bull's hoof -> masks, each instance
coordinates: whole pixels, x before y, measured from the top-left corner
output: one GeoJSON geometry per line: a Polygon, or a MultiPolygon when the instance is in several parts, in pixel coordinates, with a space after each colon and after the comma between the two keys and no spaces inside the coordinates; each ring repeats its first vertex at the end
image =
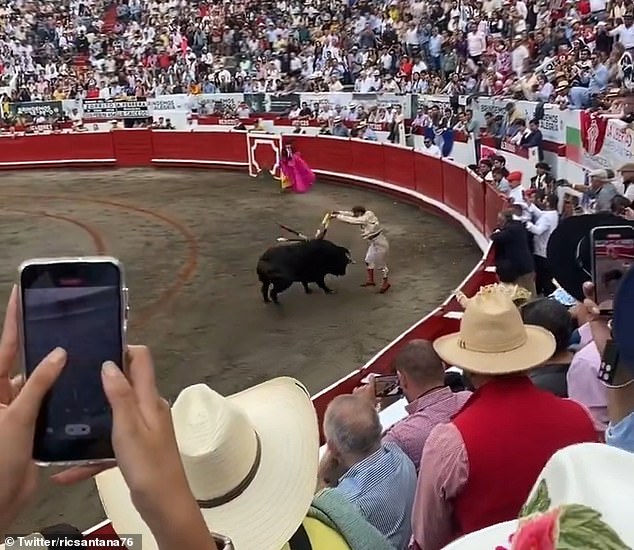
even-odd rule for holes
{"type": "Polygon", "coordinates": [[[327,289],[323,292],[328,295],[336,294],[337,292],[336,290],[332,289],[327,289]]]}

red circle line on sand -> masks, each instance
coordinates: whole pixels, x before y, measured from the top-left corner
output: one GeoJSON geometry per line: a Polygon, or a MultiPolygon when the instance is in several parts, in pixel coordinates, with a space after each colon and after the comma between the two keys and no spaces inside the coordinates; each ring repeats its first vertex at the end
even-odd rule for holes
{"type": "Polygon", "coordinates": [[[174,282],[152,302],[139,310],[138,315],[132,316],[131,325],[141,326],[145,325],[151,317],[165,307],[191,278],[195,272],[198,264],[198,243],[196,238],[190,230],[180,221],[160,212],[119,201],[113,201],[104,199],[58,195],[35,195],[15,193],[1,193],[2,198],[56,200],[82,202],[103,205],[124,210],[157,219],[173,228],[185,238],[188,251],[186,259],[177,273],[174,282]]]}
{"type": "Polygon", "coordinates": [[[78,227],[85,231],[90,237],[95,247],[96,254],[100,255],[104,255],[108,253],[108,247],[104,237],[102,235],[96,228],[80,220],[64,215],[54,214],[44,211],[33,211],[14,208],[4,208],[5,212],[11,212],[23,215],[28,215],[44,217],[62,221],[69,223],[78,227]]]}

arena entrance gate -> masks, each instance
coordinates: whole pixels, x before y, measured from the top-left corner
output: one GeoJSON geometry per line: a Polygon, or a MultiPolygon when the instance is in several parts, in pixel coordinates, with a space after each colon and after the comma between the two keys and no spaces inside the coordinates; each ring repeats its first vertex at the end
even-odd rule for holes
{"type": "Polygon", "coordinates": [[[255,177],[263,170],[267,170],[274,178],[280,178],[280,163],[282,148],[282,137],[278,135],[251,133],[247,133],[247,142],[249,169],[249,175],[255,177]]]}

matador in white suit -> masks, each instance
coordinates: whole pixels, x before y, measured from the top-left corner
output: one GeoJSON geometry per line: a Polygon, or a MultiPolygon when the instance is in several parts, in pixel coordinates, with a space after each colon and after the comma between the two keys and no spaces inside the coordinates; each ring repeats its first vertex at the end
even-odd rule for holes
{"type": "Polygon", "coordinates": [[[367,210],[362,206],[354,206],[350,212],[346,211],[336,211],[331,214],[331,218],[338,220],[345,223],[361,226],[361,234],[363,239],[368,241],[369,245],[365,260],[367,268],[367,281],[360,286],[367,287],[372,287],[376,286],[374,275],[375,270],[380,270],[382,274],[382,284],[379,291],[383,295],[391,286],[388,280],[389,270],[387,264],[387,259],[389,252],[389,243],[383,232],[381,225],[376,215],[371,211],[367,210]]]}

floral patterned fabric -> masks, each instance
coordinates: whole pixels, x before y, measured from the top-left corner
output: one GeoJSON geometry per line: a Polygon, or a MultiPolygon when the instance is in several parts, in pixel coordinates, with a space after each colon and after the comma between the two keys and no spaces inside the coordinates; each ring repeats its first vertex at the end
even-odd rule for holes
{"type": "Polygon", "coordinates": [[[551,502],[546,481],[542,480],[533,496],[520,512],[519,525],[517,530],[510,538],[508,546],[497,546],[494,550],[631,550],[610,526],[602,520],[601,513],[587,506],[575,504],[567,504],[551,509],[551,502]]]}

